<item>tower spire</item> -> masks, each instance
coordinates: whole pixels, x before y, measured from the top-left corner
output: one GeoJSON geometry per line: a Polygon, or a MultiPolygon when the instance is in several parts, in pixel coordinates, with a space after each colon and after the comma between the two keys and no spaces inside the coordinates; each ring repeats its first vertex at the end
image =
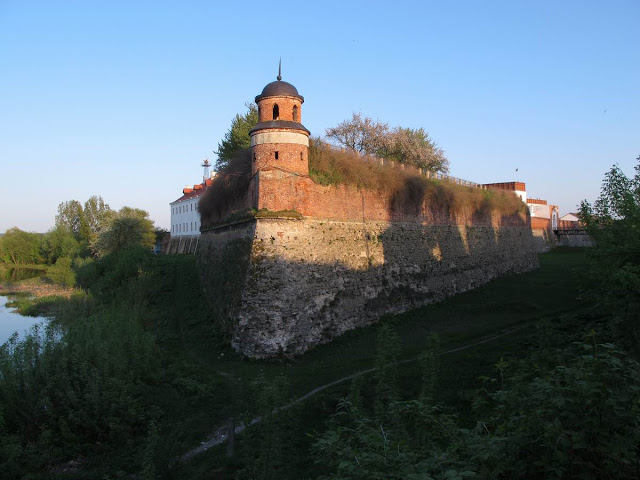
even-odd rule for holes
{"type": "Polygon", "coordinates": [[[279,64],[277,80],[280,81],[281,81],[282,78],[281,73],[281,58],[280,56],[279,64]]]}

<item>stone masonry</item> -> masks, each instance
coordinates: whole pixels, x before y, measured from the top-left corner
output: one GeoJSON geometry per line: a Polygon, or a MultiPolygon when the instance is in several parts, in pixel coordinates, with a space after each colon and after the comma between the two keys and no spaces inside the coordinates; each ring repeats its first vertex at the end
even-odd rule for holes
{"type": "Polygon", "coordinates": [[[251,357],[291,356],[301,354],[318,344],[325,343],[351,329],[372,324],[384,313],[398,313],[469,290],[500,276],[527,271],[537,267],[537,257],[533,250],[531,232],[528,228],[454,225],[426,225],[414,222],[378,222],[277,219],[260,219],[204,234],[199,248],[211,261],[230,238],[246,238],[251,236],[248,267],[244,280],[239,308],[235,313],[232,335],[233,348],[251,357]]]}
{"type": "Polygon", "coordinates": [[[304,99],[293,85],[282,81],[279,73],[277,81],[269,83],[257,98],[260,122],[251,130],[252,177],[246,194],[236,207],[269,212],[271,217],[281,214],[282,218],[259,218],[234,224],[220,225],[235,208],[225,212],[202,233],[198,248],[199,270],[216,316],[231,334],[233,347],[247,356],[261,358],[298,355],[351,329],[373,323],[384,313],[398,313],[472,289],[499,276],[531,270],[539,266],[532,239],[530,217],[524,212],[507,215],[470,208],[453,210],[424,202],[411,206],[398,206],[392,197],[343,185],[322,187],[309,178],[308,153],[308,131],[301,123],[301,109],[304,99]],[[293,210],[298,218],[283,218],[293,210]]]}

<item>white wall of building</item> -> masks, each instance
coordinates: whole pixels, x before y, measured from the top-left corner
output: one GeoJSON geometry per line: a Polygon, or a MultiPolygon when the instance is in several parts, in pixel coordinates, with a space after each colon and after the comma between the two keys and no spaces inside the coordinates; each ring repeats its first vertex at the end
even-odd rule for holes
{"type": "Polygon", "coordinates": [[[200,215],[198,209],[199,200],[203,197],[200,195],[198,196],[189,198],[181,201],[180,200],[170,203],[171,213],[171,236],[200,235],[200,215]]]}
{"type": "Polygon", "coordinates": [[[550,205],[532,204],[527,204],[529,208],[531,217],[550,219],[551,217],[550,205]]]}

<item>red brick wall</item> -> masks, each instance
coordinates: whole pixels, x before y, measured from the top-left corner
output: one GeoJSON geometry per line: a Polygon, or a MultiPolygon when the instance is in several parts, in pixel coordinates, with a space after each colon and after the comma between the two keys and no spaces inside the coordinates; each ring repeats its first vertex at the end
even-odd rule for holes
{"type": "Polygon", "coordinates": [[[273,108],[274,104],[277,104],[279,108],[279,119],[285,121],[295,121],[302,124],[301,115],[302,111],[301,107],[302,103],[299,99],[292,97],[278,96],[280,97],[269,97],[260,101],[258,105],[259,107],[259,121],[262,122],[270,121],[274,120],[273,115],[273,108]],[[293,106],[297,106],[298,119],[294,120],[293,115],[293,106]]]}
{"type": "Polygon", "coordinates": [[[531,226],[532,230],[550,230],[551,228],[551,219],[532,217],[531,220],[531,226]]]}
{"type": "Polygon", "coordinates": [[[253,165],[252,170],[254,173],[259,170],[268,169],[281,169],[304,175],[308,175],[308,150],[307,146],[298,144],[262,144],[256,145],[252,148],[252,159],[253,165]],[[278,153],[278,159],[274,158],[276,150],[278,153]]]}
{"type": "Polygon", "coordinates": [[[518,214],[506,217],[496,214],[490,216],[479,212],[468,211],[455,215],[441,211],[433,211],[426,203],[416,212],[411,213],[393,208],[389,197],[376,192],[359,190],[354,187],[344,186],[324,186],[314,183],[309,177],[292,175],[277,169],[265,169],[257,174],[258,190],[255,207],[259,209],[265,208],[272,211],[295,210],[305,216],[339,220],[419,221],[432,225],[444,224],[459,225],[529,226],[528,214],[518,214]]]}

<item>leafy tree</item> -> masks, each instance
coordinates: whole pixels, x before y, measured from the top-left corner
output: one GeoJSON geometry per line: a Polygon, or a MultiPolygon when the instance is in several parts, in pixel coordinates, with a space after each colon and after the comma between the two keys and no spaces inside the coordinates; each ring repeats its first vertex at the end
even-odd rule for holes
{"type": "Polygon", "coordinates": [[[85,219],[82,204],[76,200],[71,200],[60,203],[58,207],[58,213],[55,218],[55,225],[59,228],[65,228],[73,234],[76,240],[80,241],[88,238],[88,228],[85,219]]]}
{"type": "Polygon", "coordinates": [[[159,227],[155,227],[154,229],[155,241],[156,244],[160,243],[169,235],[169,231],[165,229],[159,227]]]}
{"type": "Polygon", "coordinates": [[[423,128],[415,129],[396,127],[386,139],[384,157],[394,159],[398,162],[413,165],[422,169],[434,172],[448,172],[448,161],[444,154],[443,150],[436,145],[423,128]]]}
{"type": "Polygon", "coordinates": [[[379,155],[385,148],[390,131],[388,124],[380,122],[374,121],[369,117],[363,117],[361,113],[354,112],[351,119],[343,121],[336,127],[326,129],[326,135],[340,145],[348,149],[353,150],[361,154],[379,155]]]}
{"type": "Polygon", "coordinates": [[[1,259],[4,263],[19,264],[30,264],[41,263],[43,260],[41,253],[42,243],[42,235],[23,231],[16,227],[13,227],[5,232],[5,234],[0,238],[2,258],[1,259]]]}
{"type": "Polygon", "coordinates": [[[80,244],[69,230],[62,226],[56,226],[45,235],[43,243],[43,250],[48,264],[55,264],[58,258],[64,257],[73,258],[79,255],[81,248],[80,244]]]}
{"type": "Polygon", "coordinates": [[[75,274],[71,267],[72,265],[72,260],[68,257],[59,257],[53,266],[48,269],[47,276],[52,282],[67,287],[71,287],[75,286],[75,274]]]}
{"type": "Polygon", "coordinates": [[[232,121],[230,129],[225,135],[223,139],[218,145],[217,151],[215,152],[218,156],[216,163],[216,170],[221,170],[228,165],[237,152],[250,147],[250,139],[249,132],[259,121],[257,105],[253,102],[246,103],[247,111],[243,114],[236,114],[232,121]]]}
{"type": "Polygon", "coordinates": [[[580,217],[588,232],[594,238],[596,245],[589,252],[590,266],[589,273],[594,284],[589,293],[605,304],[608,312],[613,312],[613,318],[609,325],[617,339],[629,348],[640,351],[640,325],[638,321],[640,317],[640,155],[633,177],[627,177],[616,164],[605,176],[600,195],[593,205],[586,201],[581,202],[580,217]]]}
{"type": "Polygon", "coordinates": [[[103,230],[99,233],[92,247],[94,251],[98,256],[102,256],[129,248],[138,245],[143,247],[152,248],[155,243],[155,235],[153,222],[149,218],[149,213],[143,210],[129,207],[124,207],[116,213],[110,214],[106,225],[103,230]]]}
{"type": "Polygon", "coordinates": [[[110,207],[104,201],[101,196],[93,195],[82,205],[78,200],[72,200],[60,203],[58,207],[58,214],[56,215],[55,224],[57,229],[65,229],[72,233],[76,240],[85,246],[89,245],[95,241],[99,232],[104,228],[112,214],[110,207]]]}
{"type": "Polygon", "coordinates": [[[423,128],[415,129],[400,127],[390,128],[388,124],[376,121],[359,113],[353,113],[351,120],[345,120],[337,126],[326,130],[327,137],[343,147],[361,154],[372,155],[392,160],[434,172],[448,172],[448,161],[442,149],[438,147],[423,128]]]}
{"type": "Polygon", "coordinates": [[[87,241],[90,243],[94,242],[100,232],[106,225],[110,217],[113,213],[109,205],[105,203],[101,196],[96,196],[92,196],[85,202],[83,212],[84,221],[88,235],[87,241]]]}

